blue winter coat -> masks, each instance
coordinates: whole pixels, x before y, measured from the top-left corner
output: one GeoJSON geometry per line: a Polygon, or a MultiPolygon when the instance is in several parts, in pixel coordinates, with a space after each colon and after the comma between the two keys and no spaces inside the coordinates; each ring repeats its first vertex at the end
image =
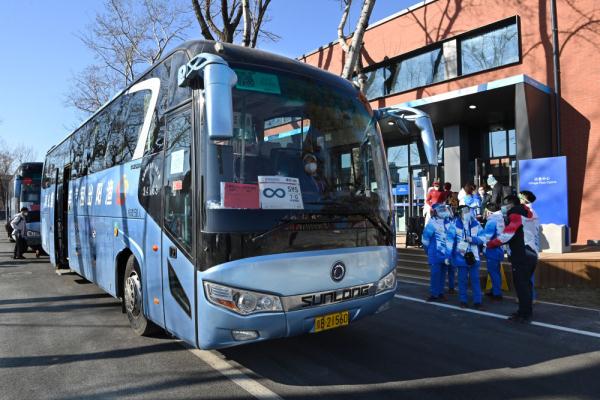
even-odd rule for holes
{"type": "Polygon", "coordinates": [[[430,264],[434,264],[443,263],[446,258],[447,248],[447,231],[448,227],[452,222],[448,219],[443,219],[434,217],[430,219],[425,228],[422,237],[422,243],[427,254],[430,264]]]}
{"type": "Polygon", "coordinates": [[[468,266],[463,255],[470,250],[474,255],[478,263],[480,259],[478,245],[482,245],[485,238],[482,227],[476,219],[471,217],[469,220],[469,226],[465,228],[462,219],[456,217],[448,229],[447,240],[447,257],[451,259],[452,265],[457,266],[468,266]],[[471,243],[466,242],[466,237],[469,236],[473,239],[471,243]]]}
{"type": "MultiPolygon", "coordinates": [[[[484,229],[484,234],[486,242],[497,238],[503,231],[505,226],[503,214],[499,211],[489,215],[484,229]]],[[[503,260],[504,254],[503,245],[495,248],[486,248],[485,253],[487,259],[496,260],[503,260]]]]}

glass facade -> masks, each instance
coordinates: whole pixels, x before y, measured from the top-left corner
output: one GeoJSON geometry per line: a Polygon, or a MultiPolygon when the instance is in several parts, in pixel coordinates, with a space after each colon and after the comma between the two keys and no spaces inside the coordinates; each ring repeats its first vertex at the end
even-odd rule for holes
{"type": "Polygon", "coordinates": [[[519,61],[519,40],[516,22],[509,25],[481,34],[460,40],[460,50],[461,68],[462,74],[468,74],[498,67],[519,61]]]}
{"type": "Polygon", "coordinates": [[[486,31],[475,34],[464,34],[452,40],[458,43],[455,47],[449,46],[450,51],[444,49],[444,45],[439,43],[430,47],[422,52],[385,62],[380,66],[365,72],[366,82],[364,91],[366,96],[369,100],[426,86],[459,76],[482,71],[517,62],[520,58],[519,34],[516,17],[503,23],[501,27],[496,26],[486,31]],[[460,68],[452,60],[456,59],[457,46],[459,50],[460,68]],[[454,72],[446,72],[457,69],[459,70],[454,72]]]}
{"type": "Polygon", "coordinates": [[[367,98],[370,99],[381,97],[385,95],[384,86],[386,72],[386,68],[378,68],[378,69],[371,71],[365,73],[366,79],[364,91],[367,98]]]}
{"type": "Polygon", "coordinates": [[[389,93],[398,93],[418,87],[429,85],[446,79],[445,70],[445,63],[441,47],[435,49],[403,60],[391,66],[393,73],[389,93]]]}
{"type": "Polygon", "coordinates": [[[489,132],[488,137],[488,152],[489,158],[494,158],[512,156],[516,156],[516,133],[514,129],[508,130],[501,130],[489,132]]]}

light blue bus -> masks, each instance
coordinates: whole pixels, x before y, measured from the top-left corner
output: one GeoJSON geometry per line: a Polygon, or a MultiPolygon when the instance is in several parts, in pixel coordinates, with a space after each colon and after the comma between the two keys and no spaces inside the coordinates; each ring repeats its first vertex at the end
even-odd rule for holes
{"type": "MultiPolygon", "coordinates": [[[[83,125],[48,152],[44,167],[42,215],[42,242],[54,266],[72,269],[121,301],[135,333],[145,335],[159,327],[194,346],[206,349],[219,348],[341,327],[385,309],[395,294],[395,231],[388,170],[377,118],[384,114],[373,112],[354,86],[343,79],[299,62],[253,49],[196,40],[177,48],[92,116],[83,125]]],[[[432,139],[431,123],[423,136],[432,139]]],[[[395,118],[392,112],[386,112],[384,118],[395,118]]]]}

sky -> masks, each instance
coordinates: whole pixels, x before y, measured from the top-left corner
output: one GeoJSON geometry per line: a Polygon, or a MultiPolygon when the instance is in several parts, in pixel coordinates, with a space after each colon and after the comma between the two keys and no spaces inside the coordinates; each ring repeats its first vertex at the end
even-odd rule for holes
{"type": "MultiPolygon", "coordinates": [[[[10,146],[25,145],[33,147],[38,160],[42,161],[47,149],[61,141],[83,118],[81,112],[67,106],[65,101],[73,75],[94,62],[93,54],[86,48],[77,36],[92,22],[96,13],[104,9],[104,0],[20,0],[3,2],[0,12],[0,133],[0,143],[5,142],[10,146]]],[[[259,42],[259,48],[291,57],[296,57],[337,39],[337,28],[341,15],[340,0],[273,0],[269,8],[270,21],[265,27],[282,38],[275,43],[259,42]]],[[[369,23],[375,22],[419,2],[415,0],[377,0],[369,23]]],[[[355,26],[362,1],[355,0],[350,18],[350,26],[355,26]]],[[[194,24],[188,33],[189,39],[200,38],[200,30],[194,24]]]]}

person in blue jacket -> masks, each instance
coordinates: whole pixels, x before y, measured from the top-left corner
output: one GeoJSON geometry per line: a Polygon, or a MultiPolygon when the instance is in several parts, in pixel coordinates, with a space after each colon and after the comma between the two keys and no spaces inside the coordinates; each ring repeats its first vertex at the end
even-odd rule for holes
{"type": "MultiPolygon", "coordinates": [[[[492,291],[485,294],[496,301],[500,301],[503,299],[501,287],[501,280],[500,267],[504,257],[504,250],[502,246],[491,248],[486,247],[485,253],[487,264],[487,270],[491,280],[492,286],[492,291]]],[[[486,243],[498,237],[503,231],[505,226],[503,214],[497,205],[493,203],[488,203],[486,206],[487,212],[486,225],[485,223],[484,234],[486,243]]]]}
{"type": "Polygon", "coordinates": [[[447,260],[447,232],[449,225],[451,225],[452,212],[449,206],[440,203],[434,205],[431,211],[431,218],[425,227],[422,237],[422,244],[427,255],[430,267],[430,295],[427,301],[444,301],[443,280],[442,271],[444,265],[447,260]]]}
{"type": "Polygon", "coordinates": [[[454,223],[449,226],[447,238],[447,256],[446,263],[450,262],[458,268],[458,278],[460,306],[465,309],[468,305],[468,283],[470,282],[473,300],[473,307],[476,309],[482,309],[482,293],[480,285],[479,276],[480,262],[478,246],[484,243],[483,229],[475,217],[472,210],[469,206],[464,205],[459,207],[454,223]]]}

